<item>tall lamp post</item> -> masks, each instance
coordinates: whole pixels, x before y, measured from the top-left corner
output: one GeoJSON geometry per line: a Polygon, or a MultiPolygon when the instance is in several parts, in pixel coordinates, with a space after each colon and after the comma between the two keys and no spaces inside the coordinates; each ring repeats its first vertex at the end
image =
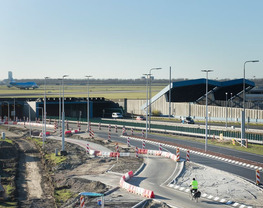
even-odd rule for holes
{"type": "Polygon", "coordinates": [[[59,86],[59,117],[58,126],[61,131],[61,93],[62,83],[62,79],[57,79],[60,81],[59,86]]]}
{"type": "Polygon", "coordinates": [[[233,104],[232,101],[233,103],[232,99],[233,93],[230,93],[231,98],[230,99],[230,105],[231,119],[231,123],[232,121],[232,108],[233,104]]]}
{"type": "Polygon", "coordinates": [[[149,131],[151,127],[150,128],[151,124],[151,101],[152,103],[151,98],[151,80],[152,78],[151,77],[152,73],[150,73],[154,70],[159,70],[163,68],[158,67],[160,68],[153,68],[149,70],[149,131]]]}
{"type": "Polygon", "coordinates": [[[227,124],[228,110],[228,101],[227,100],[228,96],[228,92],[225,93],[226,97],[226,105],[225,103],[226,109],[226,122],[225,126],[227,129],[227,124]]]}
{"type": "MultiPolygon", "coordinates": [[[[46,108],[46,80],[50,77],[45,77],[44,80],[45,81],[44,86],[44,119],[42,118],[44,121],[44,125],[43,140],[43,144],[46,140],[46,113],[47,115],[46,108]]],[[[43,146],[44,148],[44,143],[43,146]]]]}
{"type": "Polygon", "coordinates": [[[62,78],[62,87],[63,91],[62,104],[62,146],[61,155],[66,155],[66,152],[64,147],[65,133],[65,117],[64,102],[64,78],[69,76],[67,75],[63,75],[62,78]]]}
{"type": "Polygon", "coordinates": [[[242,145],[245,145],[245,102],[246,98],[245,91],[245,68],[247,63],[255,63],[260,61],[258,60],[248,60],[250,61],[246,61],[244,62],[243,73],[243,110],[241,114],[242,115],[241,128],[241,141],[242,145]]]}
{"type": "Polygon", "coordinates": [[[146,76],[146,134],[145,136],[147,139],[148,135],[148,78],[150,74],[142,74],[146,76]]]}
{"type": "Polygon", "coordinates": [[[44,136],[44,127],[43,123],[44,121],[44,117],[43,108],[41,107],[36,107],[37,109],[41,109],[42,113],[42,140],[43,144],[42,147],[44,148],[45,137],[44,136]]]}
{"type": "Polygon", "coordinates": [[[208,131],[207,133],[208,127],[207,129],[208,125],[208,74],[209,72],[213,72],[213,70],[201,70],[201,71],[206,73],[206,119],[205,126],[206,124],[205,133],[205,153],[207,150],[207,137],[208,131]]]}
{"type": "Polygon", "coordinates": [[[87,79],[87,128],[86,132],[89,132],[90,128],[90,123],[89,125],[90,121],[89,123],[90,116],[89,105],[89,78],[93,76],[87,75],[89,76],[85,76],[87,79]]]}

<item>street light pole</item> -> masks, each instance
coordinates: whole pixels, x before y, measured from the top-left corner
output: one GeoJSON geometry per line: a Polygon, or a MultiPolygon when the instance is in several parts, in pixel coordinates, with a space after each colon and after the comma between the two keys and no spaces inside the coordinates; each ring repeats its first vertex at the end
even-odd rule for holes
{"type": "Polygon", "coordinates": [[[227,102],[228,104],[227,100],[228,96],[227,98],[228,92],[225,93],[226,97],[226,105],[225,103],[226,109],[226,122],[225,126],[227,129],[227,121],[228,113],[228,109],[227,108],[228,106],[227,102]]]}
{"type": "Polygon", "coordinates": [[[245,112],[245,102],[246,98],[245,91],[245,71],[246,63],[252,63],[259,62],[259,60],[249,60],[251,61],[246,61],[244,62],[243,73],[243,110],[241,114],[242,115],[241,128],[241,144],[244,145],[245,143],[245,117],[246,117],[245,112]]]}
{"type": "Polygon", "coordinates": [[[231,123],[232,121],[232,105],[233,107],[232,98],[232,94],[234,93],[230,93],[231,97],[230,99],[231,103],[229,104],[231,104],[230,108],[231,112],[230,110],[231,114],[231,123]]]}
{"type": "Polygon", "coordinates": [[[148,138],[148,78],[149,74],[142,74],[146,76],[146,132],[145,137],[148,138]]]}
{"type": "MultiPolygon", "coordinates": [[[[43,78],[45,79],[44,82],[45,80],[44,86],[45,84],[44,89],[45,87],[44,92],[44,125],[43,140],[43,149],[44,147],[44,143],[46,140],[46,113],[47,115],[46,108],[46,79],[50,78],[48,77],[43,78]]],[[[43,120],[43,117],[42,118],[43,120]]]]}
{"type": "Polygon", "coordinates": [[[155,70],[159,70],[163,68],[158,67],[160,68],[153,68],[149,70],[149,131],[151,128],[151,101],[152,103],[151,96],[151,78],[152,80],[151,75],[152,75],[151,71],[155,70]]]}
{"type": "Polygon", "coordinates": [[[41,109],[42,113],[42,143],[43,141],[42,147],[44,148],[45,137],[44,136],[44,124],[43,126],[44,122],[43,124],[44,120],[44,118],[43,113],[44,115],[43,110],[43,108],[41,107],[37,107],[35,108],[41,109]]]}
{"type": "Polygon", "coordinates": [[[61,89],[62,85],[61,87],[62,83],[62,79],[57,79],[60,81],[59,86],[59,117],[58,126],[61,131],[61,89]]]}
{"type": "Polygon", "coordinates": [[[62,106],[62,149],[61,153],[63,153],[60,155],[65,155],[66,153],[64,146],[65,134],[65,123],[64,125],[65,120],[65,116],[64,103],[64,78],[69,76],[67,75],[63,75],[62,78],[62,87],[63,91],[62,106]]]}
{"type": "Polygon", "coordinates": [[[89,78],[93,76],[87,75],[89,76],[85,76],[87,79],[87,128],[86,132],[89,132],[90,128],[90,123],[89,125],[90,121],[89,123],[90,116],[89,105],[89,78]]]}
{"type": "Polygon", "coordinates": [[[207,133],[208,128],[207,130],[208,124],[208,74],[209,72],[213,72],[213,70],[201,70],[201,71],[206,73],[206,120],[205,125],[206,123],[205,136],[205,153],[207,150],[207,134],[208,132],[207,133]]]}

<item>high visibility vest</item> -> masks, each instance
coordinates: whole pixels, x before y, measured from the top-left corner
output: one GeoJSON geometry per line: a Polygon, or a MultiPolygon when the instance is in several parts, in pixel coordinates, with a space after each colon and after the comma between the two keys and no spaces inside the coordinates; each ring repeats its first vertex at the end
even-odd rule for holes
{"type": "Polygon", "coordinates": [[[193,180],[191,184],[192,185],[192,189],[198,189],[198,182],[195,180],[193,180]]]}

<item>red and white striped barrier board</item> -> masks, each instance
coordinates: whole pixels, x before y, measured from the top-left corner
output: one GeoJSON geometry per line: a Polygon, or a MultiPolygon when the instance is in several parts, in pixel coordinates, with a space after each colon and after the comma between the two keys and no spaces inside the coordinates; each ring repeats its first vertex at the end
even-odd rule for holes
{"type": "Polygon", "coordinates": [[[80,199],[80,207],[83,208],[84,208],[85,204],[85,200],[83,196],[81,196],[80,199]]]}
{"type": "Polygon", "coordinates": [[[256,171],[256,185],[260,185],[260,173],[258,169],[256,171]]]}
{"type": "Polygon", "coordinates": [[[142,144],[142,149],[145,149],[145,141],[143,139],[142,144]]]}
{"type": "Polygon", "coordinates": [[[117,142],[116,145],[116,152],[119,152],[119,146],[117,142]]]}
{"type": "Polygon", "coordinates": [[[127,137],[127,146],[130,147],[130,139],[131,138],[127,137]]]}
{"type": "Polygon", "coordinates": [[[149,198],[154,198],[154,194],[153,191],[149,190],[139,187],[132,185],[126,182],[129,178],[130,179],[133,175],[132,171],[129,172],[125,174],[125,175],[121,177],[120,182],[120,187],[124,188],[125,189],[129,192],[134,193],[132,194],[137,194],[144,197],[149,198]]]}
{"type": "Polygon", "coordinates": [[[190,152],[191,151],[187,150],[186,155],[186,161],[190,161],[190,152]]]}
{"type": "Polygon", "coordinates": [[[87,154],[91,154],[90,153],[89,143],[88,142],[86,146],[87,152],[87,154]]]}
{"type": "Polygon", "coordinates": [[[179,148],[177,148],[176,153],[177,161],[180,161],[180,152],[179,148]]]}
{"type": "MultiPolygon", "coordinates": [[[[46,132],[46,136],[50,136],[50,132],[46,132]]],[[[39,137],[42,137],[43,135],[42,131],[39,135],[39,137]]]]}

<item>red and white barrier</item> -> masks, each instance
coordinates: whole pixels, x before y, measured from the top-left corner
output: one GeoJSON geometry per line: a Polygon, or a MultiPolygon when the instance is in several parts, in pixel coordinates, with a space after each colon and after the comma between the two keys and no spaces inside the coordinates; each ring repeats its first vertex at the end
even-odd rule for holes
{"type": "Polygon", "coordinates": [[[119,146],[117,142],[116,145],[116,152],[119,152],[119,146]]]}
{"type": "Polygon", "coordinates": [[[129,192],[140,195],[147,198],[154,198],[154,192],[150,190],[149,190],[139,187],[132,185],[126,182],[128,180],[132,177],[133,177],[133,175],[132,171],[131,171],[127,173],[121,177],[120,182],[120,187],[124,188],[125,189],[129,192]]]}
{"type": "Polygon", "coordinates": [[[125,135],[126,134],[126,130],[125,126],[123,126],[122,135],[125,135]]]}
{"type": "Polygon", "coordinates": [[[260,185],[260,173],[258,169],[256,171],[256,185],[260,185]]]}
{"type": "Polygon", "coordinates": [[[159,151],[162,151],[162,145],[163,144],[159,143],[159,151]]]}
{"type": "Polygon", "coordinates": [[[80,198],[80,207],[83,208],[84,208],[85,204],[85,199],[82,195],[80,198]]]}
{"type": "Polygon", "coordinates": [[[186,161],[190,161],[190,152],[191,151],[187,150],[186,155],[186,161]]]}
{"type": "Polygon", "coordinates": [[[145,137],[143,128],[142,130],[142,137],[144,138],[145,137]]]}
{"type": "Polygon", "coordinates": [[[87,154],[90,154],[89,142],[88,144],[87,142],[86,148],[87,154]]]}
{"type": "Polygon", "coordinates": [[[111,132],[111,125],[108,126],[108,131],[111,132]]]}
{"type": "MultiPolygon", "coordinates": [[[[46,132],[46,136],[50,136],[51,135],[50,132],[46,132]]],[[[39,135],[39,137],[42,137],[43,135],[42,131],[39,135]]]]}
{"type": "Polygon", "coordinates": [[[118,128],[116,124],[115,126],[115,133],[119,132],[118,131],[118,128]]]}
{"type": "Polygon", "coordinates": [[[143,139],[142,144],[142,149],[145,149],[145,141],[143,139]]]}
{"type": "Polygon", "coordinates": [[[180,161],[180,152],[179,148],[177,148],[176,153],[176,154],[177,159],[175,160],[180,161]]]}
{"type": "Polygon", "coordinates": [[[108,136],[108,140],[112,141],[111,140],[111,135],[109,131],[108,136]]]}
{"type": "Polygon", "coordinates": [[[136,158],[138,158],[138,147],[136,147],[136,158]]]}
{"type": "Polygon", "coordinates": [[[127,146],[130,147],[130,139],[131,138],[127,137],[127,146]]]}

